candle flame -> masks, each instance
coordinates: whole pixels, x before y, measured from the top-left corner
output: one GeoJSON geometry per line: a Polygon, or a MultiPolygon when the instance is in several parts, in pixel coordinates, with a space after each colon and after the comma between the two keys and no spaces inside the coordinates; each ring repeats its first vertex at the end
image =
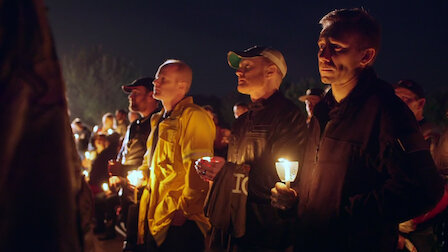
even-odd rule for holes
{"type": "Polygon", "coordinates": [[[107,183],[103,183],[102,186],[103,191],[108,191],[109,189],[109,187],[107,183]]]}
{"type": "Polygon", "coordinates": [[[143,173],[141,170],[131,170],[133,171],[129,171],[128,174],[127,178],[130,184],[134,186],[138,186],[139,182],[144,178],[143,173]]]}
{"type": "Polygon", "coordinates": [[[276,165],[276,170],[279,177],[281,181],[288,183],[294,181],[297,174],[298,168],[298,162],[296,161],[289,161],[288,159],[284,158],[279,158],[275,165],[276,165]]]}

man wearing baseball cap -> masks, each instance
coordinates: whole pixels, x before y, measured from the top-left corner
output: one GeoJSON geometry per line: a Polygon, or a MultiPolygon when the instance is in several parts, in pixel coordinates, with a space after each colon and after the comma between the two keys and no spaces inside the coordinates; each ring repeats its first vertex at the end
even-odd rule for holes
{"type": "Polygon", "coordinates": [[[238,80],[237,88],[240,93],[249,95],[252,101],[249,107],[249,111],[237,118],[233,126],[231,139],[229,145],[227,161],[220,157],[214,157],[209,161],[200,158],[196,163],[196,170],[204,180],[213,181],[213,186],[209,195],[206,210],[213,228],[212,234],[219,234],[220,238],[224,237],[223,241],[216,240],[217,236],[212,236],[212,245],[225,248],[230,243],[230,250],[236,249],[244,251],[283,251],[291,245],[291,223],[280,217],[279,212],[270,205],[270,189],[280,180],[276,172],[275,163],[280,158],[285,158],[302,163],[302,154],[306,128],[305,123],[305,117],[296,106],[278,91],[281,83],[287,72],[287,66],[282,54],[277,49],[256,46],[242,51],[229,51],[228,56],[228,64],[235,69],[238,80]]]}
{"type": "MultiPolygon", "coordinates": [[[[128,171],[137,169],[142,164],[144,155],[147,149],[146,145],[148,136],[151,130],[150,119],[151,115],[158,111],[158,101],[153,98],[153,78],[145,77],[136,80],[131,83],[121,87],[124,92],[128,93],[129,105],[129,110],[140,114],[141,118],[131,123],[127,130],[119,153],[118,153],[116,161],[109,163],[109,170],[112,175],[108,181],[112,186],[116,186],[120,185],[124,187],[128,171]]],[[[136,248],[137,236],[138,208],[132,193],[131,197],[125,197],[121,200],[123,217],[126,222],[126,238],[124,242],[123,251],[132,251],[136,248]]]]}

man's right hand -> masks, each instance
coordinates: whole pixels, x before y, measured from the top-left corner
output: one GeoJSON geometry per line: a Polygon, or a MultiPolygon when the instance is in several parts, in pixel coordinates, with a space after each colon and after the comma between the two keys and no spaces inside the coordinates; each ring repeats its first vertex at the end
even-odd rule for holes
{"type": "Polygon", "coordinates": [[[220,171],[224,165],[225,163],[225,159],[221,157],[217,156],[213,156],[215,157],[204,157],[199,159],[195,161],[195,167],[196,171],[203,180],[208,181],[213,181],[216,176],[220,171]]]}
{"type": "Polygon", "coordinates": [[[280,182],[275,183],[275,187],[271,189],[271,205],[275,207],[280,209],[285,210],[292,208],[296,204],[297,204],[299,199],[297,193],[294,189],[288,188],[287,189],[286,185],[280,182]]]}

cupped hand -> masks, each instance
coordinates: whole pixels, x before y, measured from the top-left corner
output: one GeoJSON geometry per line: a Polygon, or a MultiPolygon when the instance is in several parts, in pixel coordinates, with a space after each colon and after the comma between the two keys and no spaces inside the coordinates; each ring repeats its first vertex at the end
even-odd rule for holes
{"type": "Polygon", "coordinates": [[[224,165],[226,160],[222,157],[216,156],[212,157],[204,157],[199,159],[195,161],[195,167],[196,171],[203,180],[208,181],[213,181],[224,165]]]}
{"type": "Polygon", "coordinates": [[[271,189],[271,205],[277,208],[284,210],[286,210],[294,207],[295,204],[297,204],[299,199],[297,193],[294,189],[288,188],[287,189],[286,185],[280,182],[275,183],[275,187],[271,189]]]}

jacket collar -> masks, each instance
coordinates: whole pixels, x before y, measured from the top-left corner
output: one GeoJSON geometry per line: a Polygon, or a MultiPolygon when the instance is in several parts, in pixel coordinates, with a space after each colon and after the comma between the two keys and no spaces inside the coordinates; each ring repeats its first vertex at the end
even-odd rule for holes
{"type": "MultiPolygon", "coordinates": [[[[182,100],[178,102],[170,113],[168,113],[167,118],[171,118],[174,119],[179,117],[182,113],[185,107],[186,107],[190,104],[194,104],[193,99],[191,96],[187,96],[182,99],[182,100]]],[[[165,110],[163,107],[159,114],[160,118],[161,117],[165,114],[165,110]]]]}
{"type": "Polygon", "coordinates": [[[364,101],[368,95],[370,95],[375,87],[375,83],[377,79],[377,75],[373,69],[369,67],[364,70],[360,75],[359,79],[356,85],[350,93],[342,100],[339,103],[335,100],[331,90],[328,92],[324,98],[324,104],[328,107],[329,117],[331,118],[342,117],[347,110],[356,108],[358,104],[364,101]]]}
{"type": "Polygon", "coordinates": [[[249,107],[249,111],[258,111],[262,110],[266,107],[271,107],[269,106],[275,105],[278,100],[281,99],[282,95],[277,89],[271,96],[266,99],[260,99],[255,102],[249,104],[248,107],[249,107]]]}

